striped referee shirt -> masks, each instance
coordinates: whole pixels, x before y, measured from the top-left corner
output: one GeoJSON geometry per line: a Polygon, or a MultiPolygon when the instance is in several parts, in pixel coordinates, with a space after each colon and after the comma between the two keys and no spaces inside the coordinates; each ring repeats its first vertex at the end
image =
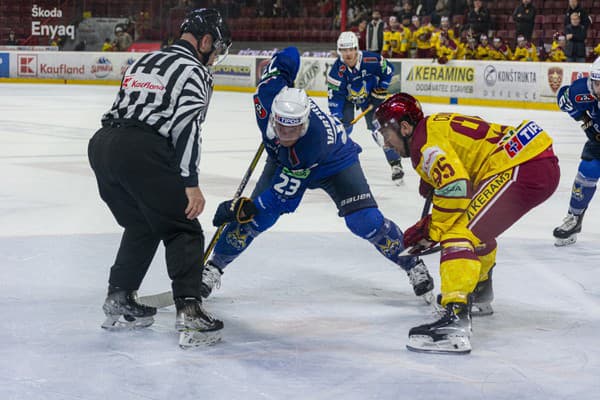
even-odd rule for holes
{"type": "Polygon", "coordinates": [[[102,121],[106,122],[112,119],[128,119],[143,122],[171,141],[176,153],[180,168],[180,172],[186,187],[198,186],[198,172],[201,150],[201,125],[204,121],[212,93],[213,79],[211,72],[200,61],[192,44],[184,40],[178,40],[170,47],[144,55],[129,67],[124,74],[119,91],[111,109],[103,115],[102,121]]]}

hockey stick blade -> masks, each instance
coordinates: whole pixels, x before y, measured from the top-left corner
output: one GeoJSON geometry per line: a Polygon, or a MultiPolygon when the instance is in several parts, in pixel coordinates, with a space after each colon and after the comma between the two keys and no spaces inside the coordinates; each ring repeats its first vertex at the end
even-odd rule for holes
{"type": "MultiPolygon", "coordinates": [[[[138,302],[158,308],[162,308],[170,306],[174,304],[173,296],[171,291],[170,291],[157,294],[139,297],[138,302]]],[[[243,192],[255,168],[263,153],[265,146],[262,140],[233,197],[234,200],[237,200],[243,192]]],[[[223,224],[217,229],[203,255],[202,266],[206,265],[207,261],[224,229],[227,224],[223,224]]],[[[236,202],[233,200],[232,205],[236,202]]]]}
{"type": "Polygon", "coordinates": [[[173,296],[171,291],[164,292],[152,295],[142,296],[138,298],[138,303],[148,306],[158,308],[163,308],[168,307],[174,304],[173,296]]]}
{"type": "Polygon", "coordinates": [[[422,247],[417,245],[418,246],[413,246],[405,249],[398,255],[402,257],[407,256],[414,256],[414,257],[427,255],[436,253],[440,251],[441,251],[442,247],[441,245],[437,245],[433,247],[427,249],[419,250],[419,247],[422,247]]]}

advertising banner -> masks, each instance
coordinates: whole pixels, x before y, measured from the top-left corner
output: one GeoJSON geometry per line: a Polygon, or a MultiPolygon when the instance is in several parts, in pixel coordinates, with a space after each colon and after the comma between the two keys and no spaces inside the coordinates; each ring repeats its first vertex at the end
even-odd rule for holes
{"type": "Polygon", "coordinates": [[[253,87],[255,79],[254,77],[255,71],[255,59],[251,56],[247,56],[229,55],[223,62],[212,67],[211,69],[213,73],[215,85],[237,86],[246,87],[253,87]]]}
{"type": "Polygon", "coordinates": [[[402,90],[417,96],[467,97],[474,97],[475,87],[475,74],[476,68],[472,62],[458,61],[452,61],[452,63],[442,65],[426,60],[418,59],[420,60],[402,60],[401,81],[402,90]]]}
{"type": "Polygon", "coordinates": [[[10,60],[9,53],[0,53],[0,78],[8,78],[10,73],[9,64],[10,60]]]}
{"type": "Polygon", "coordinates": [[[92,53],[70,52],[54,52],[50,53],[40,52],[36,53],[19,52],[11,53],[10,72],[10,77],[25,78],[54,79],[81,80],[121,80],[123,73],[142,54],[130,53],[92,53]]]}
{"type": "Polygon", "coordinates": [[[477,72],[476,74],[475,97],[479,98],[497,100],[512,100],[537,102],[541,101],[540,91],[538,83],[541,78],[541,69],[539,63],[517,62],[509,62],[505,61],[495,62],[490,62],[480,61],[475,64],[477,72]]]}

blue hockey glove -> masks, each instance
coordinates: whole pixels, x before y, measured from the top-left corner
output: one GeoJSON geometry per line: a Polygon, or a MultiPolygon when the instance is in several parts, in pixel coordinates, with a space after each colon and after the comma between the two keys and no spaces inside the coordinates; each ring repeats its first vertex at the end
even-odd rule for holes
{"type": "Polygon", "coordinates": [[[589,139],[590,140],[596,142],[600,142],[600,122],[595,121],[586,114],[583,118],[584,123],[581,126],[584,131],[589,139]]]}
{"type": "Polygon", "coordinates": [[[222,225],[236,221],[242,224],[250,222],[257,213],[256,207],[250,198],[242,197],[235,200],[230,200],[220,203],[213,218],[213,226],[218,227],[222,225]]]}
{"type": "Polygon", "coordinates": [[[376,99],[379,100],[384,100],[387,98],[388,94],[388,93],[387,89],[383,88],[374,88],[371,93],[371,96],[376,99]]]}

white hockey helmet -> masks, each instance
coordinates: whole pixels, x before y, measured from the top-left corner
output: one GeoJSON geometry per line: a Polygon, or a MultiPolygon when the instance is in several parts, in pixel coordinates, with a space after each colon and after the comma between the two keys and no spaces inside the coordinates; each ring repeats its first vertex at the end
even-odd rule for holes
{"type": "Polygon", "coordinates": [[[270,120],[274,133],[284,147],[292,146],[299,138],[305,135],[309,124],[310,106],[309,99],[305,91],[301,89],[295,88],[284,87],[275,97],[272,104],[270,120]]]}
{"type": "Polygon", "coordinates": [[[588,82],[588,89],[597,99],[600,98],[600,56],[591,64],[588,82]]]}
{"type": "Polygon", "coordinates": [[[343,31],[339,36],[337,42],[337,48],[338,52],[342,49],[350,49],[354,48],[358,49],[359,45],[357,36],[354,32],[350,31],[343,31]]]}

